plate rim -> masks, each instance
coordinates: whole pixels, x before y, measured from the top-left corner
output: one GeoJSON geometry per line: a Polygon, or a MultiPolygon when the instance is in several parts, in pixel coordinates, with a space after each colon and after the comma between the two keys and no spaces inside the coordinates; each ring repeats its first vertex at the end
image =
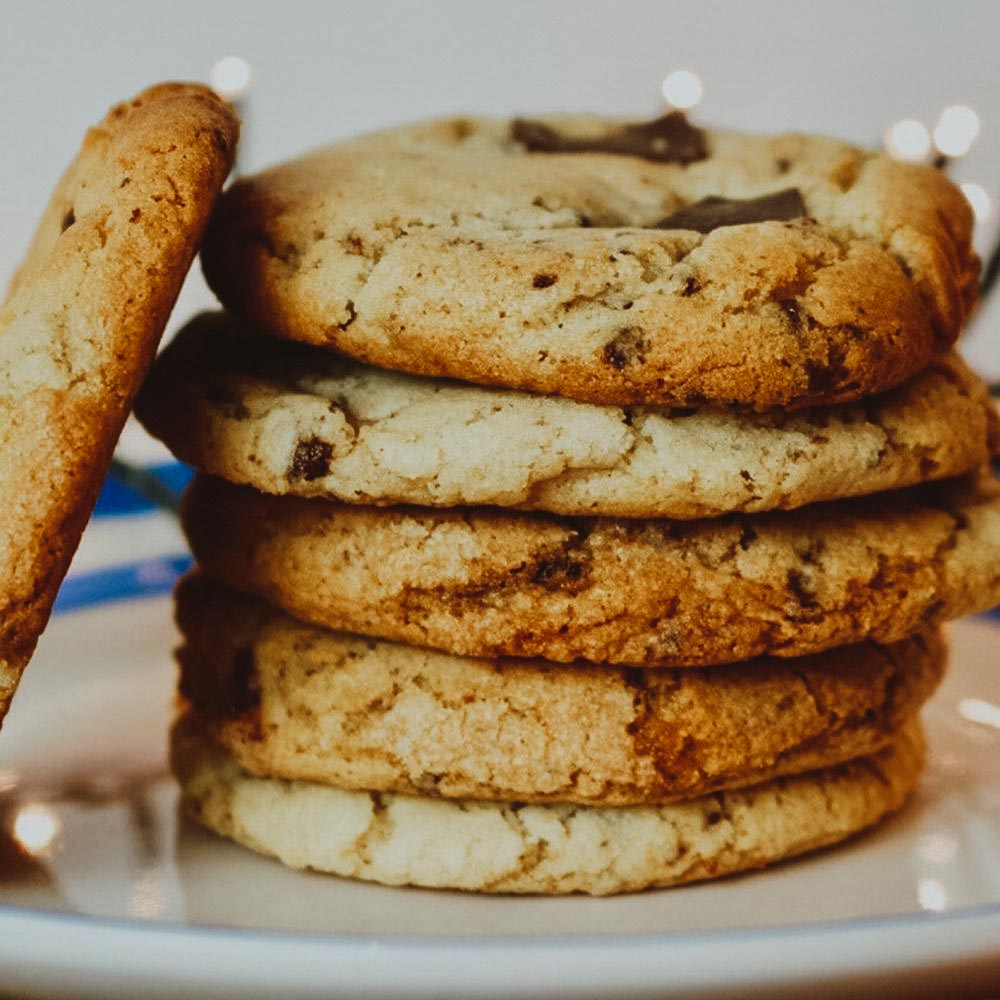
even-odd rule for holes
{"type": "MultiPolygon", "coordinates": [[[[949,988],[972,982],[1000,988],[1000,904],[1000,899],[970,906],[817,920],[672,930],[540,934],[313,931],[93,915],[0,903],[0,970],[4,989],[21,986],[74,992],[84,981],[111,989],[132,987],[154,975],[170,997],[197,986],[199,996],[222,996],[237,988],[247,997],[270,995],[278,988],[287,996],[311,996],[317,984],[361,996],[464,996],[471,990],[482,994],[488,962],[505,961],[505,982],[492,981],[489,995],[521,997],[538,993],[579,996],[581,986],[617,991],[620,995],[709,996],[730,988],[810,986],[820,974],[825,987],[844,988],[867,976],[927,985],[946,974],[949,988]],[[199,956],[206,960],[192,980],[199,956]],[[298,971],[289,976],[290,957],[298,971]],[[726,963],[717,961],[724,947],[726,963]]],[[[968,620],[1000,632],[997,609],[968,620]]],[[[119,601],[101,601],[63,614],[68,617],[119,601]]],[[[136,595],[141,602],[163,602],[166,594],[136,595]]]]}
{"type": "Polygon", "coordinates": [[[505,981],[495,983],[489,995],[519,997],[556,984],[576,996],[579,988],[615,989],[622,995],[654,988],[661,997],[763,984],[773,988],[808,984],[821,975],[824,986],[863,984],[904,974],[913,982],[931,984],[943,976],[957,989],[961,981],[1000,984],[1000,904],[991,903],[939,913],[913,913],[761,927],[643,933],[523,936],[511,935],[431,935],[298,932],[86,916],[8,906],[0,908],[0,969],[13,960],[22,981],[65,988],[68,974],[79,980],[81,971],[106,977],[105,985],[134,984],[137,976],[155,977],[158,985],[172,990],[191,985],[191,963],[209,948],[214,967],[207,982],[199,980],[200,995],[213,996],[212,987],[238,988],[255,997],[262,990],[310,990],[318,984],[360,996],[461,996],[484,985],[484,962],[505,959],[505,981]],[[788,962],[788,944],[798,947],[798,959],[788,962]],[[726,963],[718,963],[719,946],[725,946],[726,963]],[[768,960],[780,951],[783,961],[777,966],[768,960]],[[117,938],[120,950],[106,947],[117,938]]]}

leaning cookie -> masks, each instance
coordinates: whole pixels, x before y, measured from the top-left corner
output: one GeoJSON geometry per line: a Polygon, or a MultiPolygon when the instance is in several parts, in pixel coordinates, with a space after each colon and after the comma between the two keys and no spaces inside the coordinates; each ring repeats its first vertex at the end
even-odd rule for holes
{"type": "Polygon", "coordinates": [[[987,390],[955,353],[945,354],[903,386],[862,403],[815,408],[792,415],[609,407],[386,371],[336,357],[316,349],[253,336],[224,314],[204,314],[184,328],[158,358],[140,396],[137,412],[148,429],[166,442],[178,458],[206,472],[271,493],[330,497],[354,503],[448,506],[480,504],[546,510],[561,514],[691,518],[796,507],[818,501],[865,494],[965,473],[984,465],[1000,445],[1000,422],[987,390]]]}
{"type": "Polygon", "coordinates": [[[971,246],[972,214],[961,192],[936,169],[899,162],[828,139],[795,135],[765,137],[696,129],[677,113],[640,127],[586,117],[540,122],[456,119],[400,128],[340,143],[236,183],[223,199],[202,251],[205,274],[227,309],[274,334],[325,346],[380,366],[617,405],[739,404],[753,409],[790,408],[861,398],[898,385],[954,341],[975,295],[978,263],[971,246]]]}
{"type": "Polygon", "coordinates": [[[942,676],[947,652],[941,633],[933,630],[888,646],[864,643],[790,661],[763,658],[732,666],[686,670],[617,669],[580,664],[566,668],[535,660],[475,660],[302,624],[261,602],[194,574],[178,590],[180,690],[198,716],[198,725],[252,774],[312,781],[360,790],[496,800],[611,805],[654,804],[740,787],[865,756],[887,745],[930,695],[942,676]]]}
{"type": "Polygon", "coordinates": [[[217,580],[259,595],[304,621],[472,656],[520,656],[644,666],[697,666],[737,661],[766,653],[797,656],[868,639],[890,643],[929,626],[1000,603],[1000,487],[986,476],[981,482],[950,481],[854,500],[841,500],[787,511],[686,522],[645,519],[570,519],[481,508],[450,510],[358,507],[328,501],[269,496],[214,480],[196,480],[185,505],[185,526],[196,560],[217,580]]]}
{"type": "Polygon", "coordinates": [[[408,884],[486,892],[610,894],[718,877],[762,866],[843,840],[901,807],[918,780],[923,760],[923,741],[918,725],[912,722],[894,742],[873,756],[748,788],[660,806],[606,807],[508,804],[347,791],[322,784],[251,776],[198,729],[196,720],[186,717],[174,728],[171,761],[182,787],[182,805],[188,816],[209,829],[296,868],[307,868],[393,885],[408,884]]]}
{"type": "Polygon", "coordinates": [[[235,151],[239,125],[232,111],[207,88],[186,84],[166,84],[149,89],[131,101],[114,107],[100,124],[87,133],[80,152],[58,184],[0,314],[0,714],[1,720],[35,645],[99,489],[127,411],[150,361],[235,151]]]}

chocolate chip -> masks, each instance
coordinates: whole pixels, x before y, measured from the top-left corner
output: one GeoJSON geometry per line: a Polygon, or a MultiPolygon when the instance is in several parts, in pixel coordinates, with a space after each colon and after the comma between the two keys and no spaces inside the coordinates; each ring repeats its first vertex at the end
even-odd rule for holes
{"type": "Polygon", "coordinates": [[[315,437],[301,440],[297,444],[293,457],[290,470],[291,479],[298,480],[313,481],[328,474],[332,455],[332,446],[327,442],[315,437]]]}
{"type": "Polygon", "coordinates": [[[63,217],[61,224],[61,232],[64,232],[74,224],[76,220],[73,207],[70,207],[63,217]]]}
{"type": "Polygon", "coordinates": [[[644,352],[646,345],[640,328],[634,327],[625,327],[620,330],[613,339],[604,346],[602,354],[604,362],[617,370],[621,370],[632,364],[641,363],[645,360],[644,352]]]}
{"type": "Polygon", "coordinates": [[[739,543],[742,550],[747,551],[753,543],[757,540],[758,536],[755,530],[744,520],[741,524],[739,543]]]}
{"type": "Polygon", "coordinates": [[[662,219],[651,228],[670,229],[686,229],[707,233],[719,227],[771,221],[783,221],[807,217],[807,212],[798,188],[790,188],[751,199],[732,199],[715,196],[710,196],[683,208],[662,219]]]}
{"type": "Polygon", "coordinates": [[[831,374],[825,365],[820,362],[811,360],[807,360],[805,365],[809,391],[812,392],[824,392],[830,390],[833,386],[833,379],[831,374]]]}
{"type": "Polygon", "coordinates": [[[534,275],[532,282],[533,287],[537,289],[543,289],[555,284],[558,276],[544,273],[539,273],[534,275]]]}
{"type": "Polygon", "coordinates": [[[685,282],[681,294],[684,297],[689,297],[700,291],[702,286],[700,284],[694,277],[688,277],[685,282]]]}
{"type": "Polygon", "coordinates": [[[513,139],[526,147],[529,152],[571,153],[597,152],[638,157],[656,162],[675,163],[683,165],[705,159],[708,155],[704,132],[691,125],[681,112],[672,112],[650,122],[627,124],[609,130],[602,136],[585,138],[563,135],[550,126],[541,122],[520,118],[513,121],[511,131],[513,139]]]}
{"type": "Polygon", "coordinates": [[[543,558],[536,564],[531,574],[531,581],[549,590],[556,591],[567,589],[572,590],[578,589],[585,577],[586,571],[585,565],[573,558],[572,554],[561,554],[548,558],[543,558]]]}
{"type": "Polygon", "coordinates": [[[806,372],[809,391],[814,392],[826,392],[832,390],[842,392],[854,389],[857,383],[847,365],[844,348],[834,342],[829,348],[825,362],[806,360],[806,372]]]}
{"type": "Polygon", "coordinates": [[[797,302],[793,299],[784,299],[779,302],[778,305],[788,318],[793,328],[798,331],[802,326],[802,317],[797,302]]]}
{"type": "Polygon", "coordinates": [[[787,585],[790,593],[802,608],[814,608],[818,606],[818,603],[813,592],[807,586],[801,573],[794,570],[788,570],[786,577],[787,585]]]}
{"type": "Polygon", "coordinates": [[[260,697],[259,687],[257,682],[255,660],[252,648],[243,646],[234,653],[232,660],[231,671],[227,679],[225,695],[228,703],[225,707],[238,714],[244,714],[259,707],[260,697]]]}

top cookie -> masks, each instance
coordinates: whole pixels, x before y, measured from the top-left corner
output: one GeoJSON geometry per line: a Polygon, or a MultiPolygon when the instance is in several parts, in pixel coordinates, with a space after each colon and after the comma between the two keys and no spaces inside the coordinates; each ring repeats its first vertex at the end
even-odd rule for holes
{"type": "Polygon", "coordinates": [[[164,84],[112,109],[103,121],[87,133],[79,153],[58,184],[0,313],[0,717],[5,714],[21,673],[34,648],[110,462],[112,450],[133,397],[146,370],[234,155],[239,123],[230,109],[207,88],[186,84],[164,84]]]}
{"type": "Polygon", "coordinates": [[[402,128],[347,141],[238,182],[222,199],[202,254],[207,279],[229,310],[275,334],[323,345],[384,367],[561,395],[604,404],[736,404],[758,410],[852,400],[898,385],[955,338],[974,296],[978,264],[970,244],[972,217],[963,195],[937,170],[898,162],[828,139],[795,135],[761,137],[695,129],[675,114],[647,126],[626,126],[587,116],[535,123],[461,118],[402,128]]]}

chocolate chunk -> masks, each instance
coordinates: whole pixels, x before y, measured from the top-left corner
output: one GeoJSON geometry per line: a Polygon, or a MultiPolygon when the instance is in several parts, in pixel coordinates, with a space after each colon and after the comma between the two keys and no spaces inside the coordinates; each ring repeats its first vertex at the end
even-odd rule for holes
{"type": "Polygon", "coordinates": [[[565,553],[541,559],[531,572],[531,581],[550,591],[567,590],[574,593],[586,585],[587,567],[572,553],[565,553]]]}
{"type": "Polygon", "coordinates": [[[793,329],[801,329],[803,322],[802,317],[797,302],[793,299],[783,299],[778,304],[781,309],[787,317],[793,329]]]}
{"type": "Polygon", "coordinates": [[[708,152],[703,131],[692,126],[681,112],[672,112],[650,122],[627,124],[611,129],[601,136],[585,138],[562,135],[554,128],[541,122],[524,119],[515,119],[512,124],[512,137],[532,152],[568,153],[597,152],[638,157],[656,162],[673,163],[684,165],[707,158],[708,152]]]}
{"type": "Polygon", "coordinates": [[[686,229],[707,233],[719,227],[770,221],[781,221],[807,217],[807,212],[798,188],[789,188],[752,199],[732,199],[710,196],[677,211],[661,220],[652,228],[671,229],[686,229]]]}
{"type": "Polygon", "coordinates": [[[642,364],[645,359],[646,342],[639,327],[625,327],[620,329],[613,339],[605,344],[602,353],[603,362],[620,371],[633,364],[642,364]]]}
{"type": "Polygon", "coordinates": [[[313,481],[328,474],[332,455],[332,446],[327,442],[315,437],[313,438],[300,440],[296,447],[291,464],[290,473],[291,478],[297,480],[313,481]]]}
{"type": "Polygon", "coordinates": [[[813,591],[807,586],[801,573],[794,570],[789,570],[786,575],[787,586],[791,595],[804,610],[818,607],[818,602],[813,591]]]}
{"type": "Polygon", "coordinates": [[[739,545],[742,550],[747,551],[750,547],[758,538],[757,533],[749,523],[742,521],[740,527],[739,545]]]}
{"type": "Polygon", "coordinates": [[[226,704],[219,707],[240,714],[248,713],[260,707],[260,695],[254,653],[252,648],[243,647],[235,651],[232,660],[232,667],[224,693],[226,704]]]}

